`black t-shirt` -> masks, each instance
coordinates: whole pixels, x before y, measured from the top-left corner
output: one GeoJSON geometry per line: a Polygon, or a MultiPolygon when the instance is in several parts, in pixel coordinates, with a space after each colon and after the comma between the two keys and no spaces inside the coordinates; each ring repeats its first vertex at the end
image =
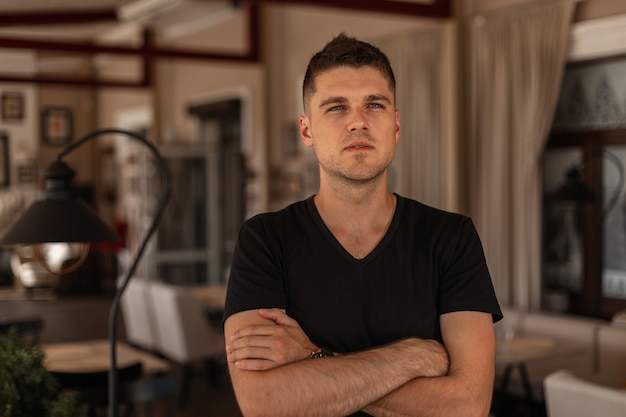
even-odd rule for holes
{"type": "Polygon", "coordinates": [[[295,203],[277,212],[258,215],[246,221],[241,229],[229,278],[224,319],[237,312],[260,308],[280,308],[299,323],[312,342],[342,353],[354,352],[378,346],[407,337],[442,340],[439,325],[440,314],[457,311],[480,311],[492,314],[495,322],[502,317],[489,274],[479,237],[470,218],[436,209],[412,200],[397,196],[396,210],[387,233],[371,253],[362,259],[355,259],[341,245],[322,221],[312,198],[295,203]]]}

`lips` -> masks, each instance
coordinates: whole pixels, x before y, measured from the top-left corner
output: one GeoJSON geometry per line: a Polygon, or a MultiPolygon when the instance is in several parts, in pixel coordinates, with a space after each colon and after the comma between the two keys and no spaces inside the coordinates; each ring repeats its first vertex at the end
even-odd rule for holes
{"type": "Polygon", "coordinates": [[[348,150],[362,150],[373,149],[373,146],[365,142],[356,142],[350,144],[343,149],[348,150]]]}

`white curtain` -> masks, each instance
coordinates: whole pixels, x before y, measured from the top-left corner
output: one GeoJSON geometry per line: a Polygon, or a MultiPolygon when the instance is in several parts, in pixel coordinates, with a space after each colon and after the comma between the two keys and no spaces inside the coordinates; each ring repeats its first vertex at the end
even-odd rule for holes
{"type": "Polygon", "coordinates": [[[444,142],[441,132],[441,97],[442,30],[439,26],[410,32],[399,36],[376,40],[373,43],[386,53],[392,65],[396,79],[396,106],[400,111],[401,137],[397,147],[395,159],[390,169],[390,189],[403,196],[416,199],[424,203],[445,209],[446,170],[444,142]]]}
{"type": "Polygon", "coordinates": [[[480,234],[496,290],[501,303],[525,309],[538,309],[541,303],[541,194],[540,161],[554,113],[567,53],[567,45],[574,8],[574,0],[540,0],[481,16],[473,16],[468,23],[470,77],[468,135],[469,209],[480,234]]]}

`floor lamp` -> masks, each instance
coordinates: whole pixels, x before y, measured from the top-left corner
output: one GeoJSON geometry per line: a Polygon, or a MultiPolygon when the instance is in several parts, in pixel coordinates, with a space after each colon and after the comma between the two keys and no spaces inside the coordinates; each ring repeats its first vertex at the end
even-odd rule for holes
{"type": "MultiPolygon", "coordinates": [[[[162,191],[157,212],[136,253],[133,261],[116,291],[109,313],[110,368],[109,373],[109,416],[114,417],[118,416],[118,385],[116,344],[117,340],[117,317],[122,295],[134,273],[151,237],[157,229],[170,195],[170,178],[166,163],[155,146],[144,137],[134,132],[120,129],[101,129],[93,132],[77,140],[57,155],[56,159],[44,171],[46,189],[40,192],[35,202],[26,209],[14,223],[10,225],[0,239],[0,245],[37,245],[56,242],[86,243],[84,250],[88,250],[88,243],[118,241],[119,237],[99,218],[94,209],[79,199],[76,192],[72,188],[70,183],[76,172],[61,159],[96,137],[107,134],[124,135],[138,141],[147,147],[157,160],[162,178],[162,191]]],[[[39,260],[45,264],[44,259],[39,260]]]]}

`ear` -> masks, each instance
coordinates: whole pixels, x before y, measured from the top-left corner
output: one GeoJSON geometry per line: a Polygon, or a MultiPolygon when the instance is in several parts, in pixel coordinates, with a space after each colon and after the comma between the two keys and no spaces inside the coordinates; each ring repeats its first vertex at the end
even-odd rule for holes
{"type": "Polygon", "coordinates": [[[395,139],[396,143],[399,141],[400,137],[400,127],[399,110],[396,109],[395,112],[395,139]]]}
{"type": "Polygon", "coordinates": [[[311,133],[310,120],[308,116],[301,115],[299,118],[299,128],[301,139],[305,146],[309,147],[313,147],[313,139],[311,133]]]}

